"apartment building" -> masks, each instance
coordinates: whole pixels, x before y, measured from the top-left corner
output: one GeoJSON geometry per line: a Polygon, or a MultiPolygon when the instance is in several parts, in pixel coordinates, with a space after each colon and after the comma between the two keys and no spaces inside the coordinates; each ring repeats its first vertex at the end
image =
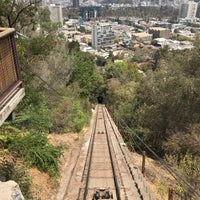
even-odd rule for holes
{"type": "Polygon", "coordinates": [[[79,7],[79,0],[73,0],[72,2],[72,6],[76,8],[79,7]]]}
{"type": "Polygon", "coordinates": [[[196,16],[198,18],[200,18],[200,2],[199,2],[197,7],[197,11],[196,16]]]}
{"type": "Polygon", "coordinates": [[[133,33],[133,38],[137,39],[135,40],[140,40],[144,43],[146,44],[150,44],[152,39],[152,36],[154,35],[144,32],[140,32],[138,33],[133,33]]]}
{"type": "Polygon", "coordinates": [[[51,21],[56,22],[60,22],[62,26],[63,24],[63,15],[62,8],[61,6],[51,5],[49,6],[48,7],[50,11],[50,17],[51,21]]]}
{"type": "Polygon", "coordinates": [[[162,37],[167,39],[170,38],[170,29],[159,27],[153,27],[149,28],[149,34],[152,34],[153,36],[153,38],[158,38],[162,37]]]}
{"type": "Polygon", "coordinates": [[[114,44],[114,30],[112,25],[108,23],[97,23],[92,26],[92,46],[96,48],[97,50],[103,47],[114,44]]]}
{"type": "Polygon", "coordinates": [[[194,21],[197,15],[198,2],[197,4],[197,2],[189,1],[186,3],[184,3],[180,5],[179,14],[179,18],[185,19],[190,21],[194,21]]]}

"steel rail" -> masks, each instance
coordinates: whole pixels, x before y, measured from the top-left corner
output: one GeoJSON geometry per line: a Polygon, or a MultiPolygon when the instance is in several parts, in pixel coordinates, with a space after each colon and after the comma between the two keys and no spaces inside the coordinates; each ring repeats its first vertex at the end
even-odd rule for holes
{"type": "MultiPolygon", "coordinates": [[[[128,161],[127,160],[126,156],[124,152],[124,150],[123,150],[121,145],[119,145],[120,150],[121,150],[123,157],[127,165],[132,178],[134,180],[136,188],[137,188],[138,192],[139,196],[140,194],[141,199],[143,199],[143,197],[139,189],[137,184],[136,184],[134,176],[131,170],[131,167],[128,161]]],[[[105,111],[110,124],[116,139],[118,143],[119,144],[120,144],[119,138],[116,133],[115,128],[114,130],[113,124],[111,120],[111,118],[108,113],[107,109],[104,109],[107,111],[105,111]]]]}
{"type": "Polygon", "coordinates": [[[105,118],[105,114],[104,112],[105,108],[103,109],[102,107],[104,123],[106,135],[107,139],[109,152],[111,163],[113,175],[114,181],[116,192],[117,200],[121,200],[120,193],[120,191],[117,179],[116,169],[115,169],[113,156],[111,148],[111,142],[108,134],[106,122],[105,118]]]}
{"type": "MultiPolygon", "coordinates": [[[[95,135],[97,122],[99,109],[99,105],[98,104],[97,111],[95,119],[94,126],[90,142],[89,147],[88,153],[87,154],[87,158],[89,155],[89,160],[87,173],[86,182],[84,193],[84,200],[86,200],[88,192],[88,187],[90,174],[91,168],[92,159],[94,144],[95,135]]],[[[84,171],[86,169],[86,165],[87,165],[86,163],[84,171]]]]}
{"type": "MultiPolygon", "coordinates": [[[[84,169],[84,171],[87,170],[86,174],[86,178],[84,190],[83,199],[86,200],[87,200],[87,197],[89,188],[88,188],[90,176],[92,159],[93,155],[94,143],[95,139],[96,129],[98,117],[98,113],[101,111],[102,111],[104,127],[105,129],[106,138],[108,147],[108,149],[110,160],[112,171],[114,183],[116,195],[117,200],[121,200],[120,191],[119,185],[118,184],[117,175],[114,162],[112,150],[111,143],[109,136],[109,134],[107,128],[105,115],[105,108],[102,106],[98,105],[95,119],[94,126],[91,137],[89,147],[87,154],[87,160],[84,169]]],[[[80,197],[80,192],[79,194],[79,199],[80,197]]]]}
{"type": "Polygon", "coordinates": [[[122,144],[123,140],[118,130],[107,109],[104,105],[97,105],[93,114],[93,118],[91,122],[91,126],[89,134],[89,140],[86,147],[80,156],[81,158],[78,165],[74,172],[74,177],[68,190],[67,196],[66,194],[64,199],[88,200],[105,199],[126,200],[134,198],[138,200],[151,199],[156,199],[152,195],[147,186],[146,183],[141,180],[141,175],[138,171],[132,164],[132,160],[128,152],[128,148],[123,148],[122,144]],[[78,188],[74,188],[74,183],[78,184],[78,188]],[[83,164],[83,158],[84,160],[84,167],[83,164]],[[81,168],[81,174],[79,172],[81,168]]]}

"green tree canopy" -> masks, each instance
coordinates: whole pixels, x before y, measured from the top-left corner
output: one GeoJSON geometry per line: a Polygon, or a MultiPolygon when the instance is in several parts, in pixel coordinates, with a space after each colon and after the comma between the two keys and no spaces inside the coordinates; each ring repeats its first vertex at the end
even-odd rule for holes
{"type": "Polygon", "coordinates": [[[76,82],[79,84],[81,91],[81,96],[84,97],[90,97],[91,94],[94,89],[94,82],[96,77],[95,68],[95,64],[94,60],[91,55],[87,54],[84,54],[80,52],[79,54],[75,54],[74,59],[74,63],[72,75],[71,81],[72,83],[76,82]]]}
{"type": "Polygon", "coordinates": [[[5,27],[12,27],[16,29],[16,30],[20,30],[23,28],[32,24],[34,24],[36,13],[37,15],[37,7],[39,3],[42,0],[29,1],[25,1],[7,0],[2,0],[0,3],[0,26],[5,27]]]}

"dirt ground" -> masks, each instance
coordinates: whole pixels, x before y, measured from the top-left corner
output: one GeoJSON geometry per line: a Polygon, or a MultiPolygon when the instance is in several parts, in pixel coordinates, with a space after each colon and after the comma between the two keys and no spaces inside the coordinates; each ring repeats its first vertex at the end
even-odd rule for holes
{"type": "Polygon", "coordinates": [[[77,148],[81,147],[83,136],[86,130],[85,128],[82,133],[76,134],[78,133],[57,134],[50,134],[49,137],[49,142],[55,146],[59,145],[63,145],[64,147],[64,151],[63,155],[60,159],[60,167],[59,165],[60,171],[60,177],[56,180],[51,178],[45,173],[43,173],[38,170],[34,168],[30,169],[30,173],[32,178],[32,193],[34,197],[34,199],[43,200],[55,200],[55,197],[59,186],[63,176],[65,172],[65,169],[70,165],[71,159],[73,156],[73,152],[75,148],[77,148]]]}
{"type": "MultiPolygon", "coordinates": [[[[49,134],[49,142],[54,145],[63,145],[65,148],[63,156],[60,159],[60,176],[57,181],[52,179],[46,174],[41,172],[36,169],[30,169],[30,173],[32,177],[32,192],[34,195],[34,199],[43,200],[55,200],[57,193],[59,189],[59,185],[61,185],[64,176],[73,159],[74,153],[77,149],[80,149],[84,141],[84,136],[87,131],[86,127],[81,133],[77,134],[78,133],[58,134],[49,134]]],[[[167,200],[168,194],[168,186],[172,183],[173,179],[168,173],[167,171],[163,169],[160,165],[150,158],[146,158],[146,178],[151,188],[155,193],[158,200],[167,200]]],[[[136,153],[132,153],[134,164],[137,165],[141,169],[142,160],[142,156],[136,153]]]]}

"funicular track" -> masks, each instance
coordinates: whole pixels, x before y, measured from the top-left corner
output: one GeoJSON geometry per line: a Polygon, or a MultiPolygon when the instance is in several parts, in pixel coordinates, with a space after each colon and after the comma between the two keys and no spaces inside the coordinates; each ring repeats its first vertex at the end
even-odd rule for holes
{"type": "MultiPolygon", "coordinates": [[[[124,144],[123,140],[117,129],[105,106],[106,105],[99,104],[96,108],[96,113],[93,122],[91,133],[90,140],[85,158],[84,166],[79,184],[76,183],[76,186],[79,187],[76,198],[73,200],[93,200],[102,199],[125,200],[151,200],[155,199],[143,179],[142,175],[138,168],[134,167],[131,158],[130,153],[127,148],[124,144]]],[[[75,190],[72,185],[71,189],[69,186],[64,199],[67,200],[71,200],[70,191],[75,190]]],[[[83,165],[76,164],[76,166],[83,165]]]]}
{"type": "Polygon", "coordinates": [[[108,131],[106,125],[106,114],[103,105],[98,105],[94,128],[90,143],[87,159],[84,172],[83,182],[85,182],[85,188],[83,188],[79,195],[79,199],[89,200],[90,199],[114,199],[121,200],[120,195],[120,191],[117,178],[117,173],[115,167],[115,163],[113,154],[114,154],[108,131]]]}

